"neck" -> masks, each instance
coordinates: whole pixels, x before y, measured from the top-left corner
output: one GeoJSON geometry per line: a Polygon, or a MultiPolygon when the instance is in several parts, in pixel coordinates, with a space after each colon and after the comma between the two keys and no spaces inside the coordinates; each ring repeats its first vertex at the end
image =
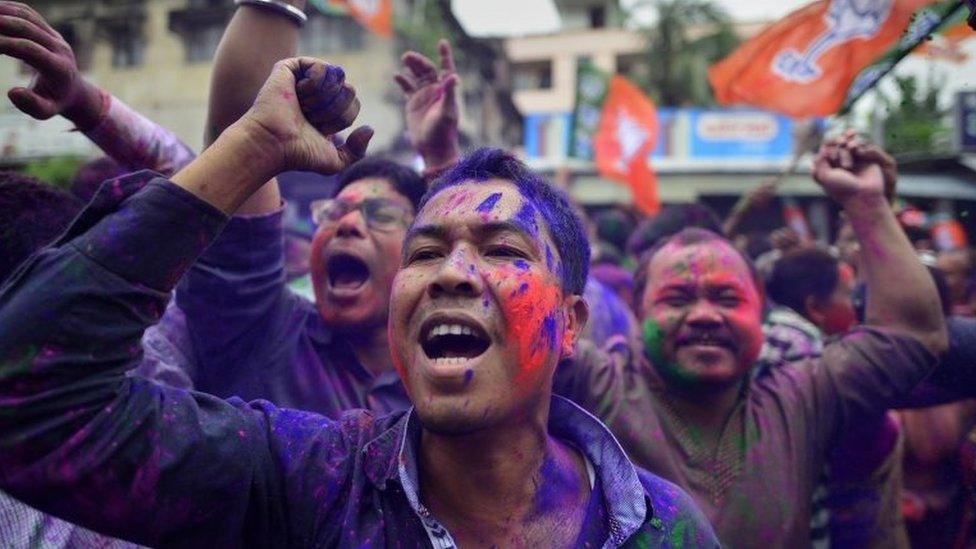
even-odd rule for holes
{"type": "Polygon", "coordinates": [[[678,415],[687,422],[700,428],[707,438],[717,438],[737,403],[746,379],[742,379],[730,386],[721,388],[709,388],[705,391],[701,388],[687,388],[677,387],[672,384],[667,384],[665,397],[678,415]]]}
{"type": "Polygon", "coordinates": [[[347,331],[343,331],[343,335],[349,343],[356,358],[365,369],[375,376],[394,369],[392,361],[388,335],[386,325],[375,327],[360,327],[347,331]]]}
{"type": "Polygon", "coordinates": [[[503,545],[514,536],[524,535],[540,523],[550,523],[556,518],[583,511],[590,490],[584,461],[578,452],[548,435],[546,425],[548,402],[544,414],[519,424],[493,428],[461,436],[444,436],[424,430],[421,443],[421,491],[424,502],[458,540],[473,541],[478,544],[503,545]]]}

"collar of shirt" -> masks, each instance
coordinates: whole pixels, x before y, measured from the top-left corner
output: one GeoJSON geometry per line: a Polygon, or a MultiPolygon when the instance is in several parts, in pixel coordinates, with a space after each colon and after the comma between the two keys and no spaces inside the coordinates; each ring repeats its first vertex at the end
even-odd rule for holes
{"type": "MultiPolygon", "coordinates": [[[[605,546],[618,546],[632,536],[642,525],[653,517],[653,510],[649,499],[633,465],[617,441],[607,428],[594,417],[567,399],[553,394],[549,417],[549,433],[579,449],[592,464],[604,496],[610,537],[605,546]]],[[[420,440],[421,424],[411,408],[390,428],[368,443],[364,448],[366,473],[370,480],[381,491],[390,480],[400,483],[411,507],[428,530],[435,547],[449,547],[453,544],[445,528],[441,526],[420,501],[417,449],[420,440]]]]}

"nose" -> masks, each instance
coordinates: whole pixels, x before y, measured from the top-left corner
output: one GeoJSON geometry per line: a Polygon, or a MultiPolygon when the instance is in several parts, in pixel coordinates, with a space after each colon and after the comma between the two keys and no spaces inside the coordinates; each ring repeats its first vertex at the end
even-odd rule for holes
{"type": "Polygon", "coordinates": [[[365,220],[361,210],[357,209],[347,213],[337,222],[336,229],[336,236],[350,238],[364,238],[366,234],[365,220]]]}
{"type": "Polygon", "coordinates": [[[483,283],[469,253],[464,249],[460,247],[455,249],[446,257],[428,286],[428,292],[431,298],[446,296],[477,297],[483,293],[483,283]]]}
{"type": "Polygon", "coordinates": [[[698,299],[691,307],[686,318],[686,322],[690,325],[699,328],[712,328],[719,327],[722,323],[722,317],[717,307],[706,299],[698,299]]]}

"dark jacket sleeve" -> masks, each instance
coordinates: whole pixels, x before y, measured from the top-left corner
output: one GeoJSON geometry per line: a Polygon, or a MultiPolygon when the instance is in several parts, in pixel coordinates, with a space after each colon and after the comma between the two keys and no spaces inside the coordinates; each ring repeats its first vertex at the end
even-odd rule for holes
{"type": "Polygon", "coordinates": [[[238,380],[255,372],[287,364],[293,352],[297,318],[301,317],[297,312],[299,298],[287,289],[285,278],[281,211],[267,215],[232,218],[222,233],[184,276],[177,288],[175,302],[184,316],[194,387],[200,390],[221,394],[228,387],[239,386],[238,380]]]}
{"type": "MultiPolygon", "coordinates": [[[[157,179],[126,199],[129,188],[149,178],[144,174],[108,183],[62,239],[29,260],[0,291],[0,488],[38,509],[107,534],[148,545],[237,546],[243,541],[267,545],[284,544],[289,526],[286,514],[286,477],[304,478],[301,463],[331,463],[320,484],[342,486],[346,449],[334,425],[320,416],[279,410],[267,403],[227,402],[208,395],[164,387],[143,379],[124,375],[141,360],[140,336],[161,314],[173,285],[227,221],[218,211],[165,180],[157,179]],[[313,431],[319,443],[296,441],[313,431]]],[[[341,489],[332,489],[317,502],[326,513],[341,497],[341,489]]]]}

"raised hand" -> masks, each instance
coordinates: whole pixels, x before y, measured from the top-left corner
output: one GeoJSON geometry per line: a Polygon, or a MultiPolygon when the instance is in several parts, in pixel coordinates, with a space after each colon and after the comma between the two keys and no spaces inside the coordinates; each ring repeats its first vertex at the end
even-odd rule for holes
{"type": "Polygon", "coordinates": [[[258,94],[252,107],[241,119],[244,128],[255,131],[273,147],[279,155],[277,167],[279,171],[304,170],[331,174],[339,171],[363,157],[373,132],[368,126],[359,127],[349,135],[344,144],[338,145],[334,133],[349,127],[359,110],[359,104],[352,87],[345,84],[342,69],[312,58],[293,58],[277,62],[271,75],[258,94]]]}
{"type": "Polygon", "coordinates": [[[456,95],[460,77],[456,73],[451,47],[448,42],[442,39],[438,44],[441,67],[440,72],[431,60],[416,52],[407,52],[401,57],[405,70],[393,77],[406,96],[405,110],[407,130],[411,144],[421,155],[429,168],[440,168],[454,163],[459,155],[458,134],[459,109],[456,95]]]}
{"type": "Polygon", "coordinates": [[[62,36],[49,25],[35,10],[20,2],[0,1],[0,53],[18,59],[31,66],[37,73],[29,87],[15,87],[8,91],[8,97],[18,109],[32,117],[43,120],[62,114],[77,124],[83,130],[97,123],[102,103],[101,93],[81,76],[72,50],[62,36]]]}
{"type": "Polygon", "coordinates": [[[837,202],[842,203],[853,197],[883,197],[885,189],[885,175],[881,165],[881,160],[875,153],[863,154],[863,142],[852,137],[849,132],[829,140],[823,144],[814,162],[813,176],[815,181],[823,187],[826,193],[837,202]]]}

